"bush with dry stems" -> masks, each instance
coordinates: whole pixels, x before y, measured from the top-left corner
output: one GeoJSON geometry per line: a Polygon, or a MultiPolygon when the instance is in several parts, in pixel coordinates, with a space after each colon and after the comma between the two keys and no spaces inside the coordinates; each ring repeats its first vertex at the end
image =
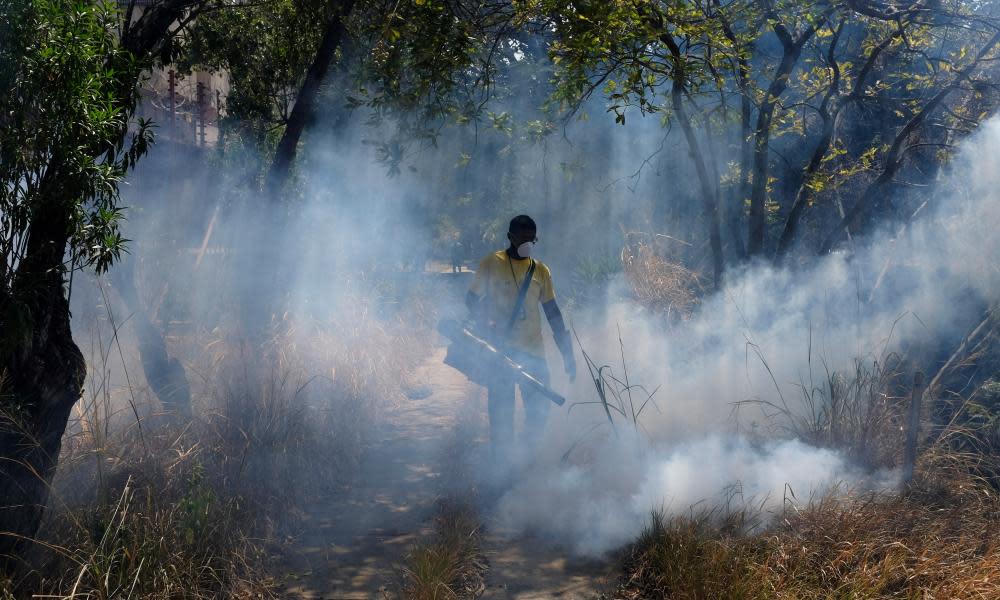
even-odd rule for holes
{"type": "Polygon", "coordinates": [[[631,289],[635,301],[654,313],[665,315],[668,320],[682,320],[689,317],[697,306],[704,291],[699,274],[685,267],[681,260],[670,260],[670,250],[663,247],[663,240],[674,241],[666,236],[631,234],[622,250],[621,257],[625,277],[631,289]]]}

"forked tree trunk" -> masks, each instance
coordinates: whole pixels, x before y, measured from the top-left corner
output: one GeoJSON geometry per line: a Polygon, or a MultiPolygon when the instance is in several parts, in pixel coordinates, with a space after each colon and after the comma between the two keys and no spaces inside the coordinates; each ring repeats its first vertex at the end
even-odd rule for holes
{"type": "Polygon", "coordinates": [[[896,135],[886,154],[882,170],[863,192],[860,199],[849,209],[839,223],[827,234],[820,247],[819,254],[829,253],[839,241],[844,233],[878,204],[885,201],[895,176],[902,166],[908,149],[907,144],[910,136],[920,129],[950,94],[960,88],[1000,43],[1000,32],[996,32],[984,45],[970,63],[958,71],[952,81],[930,98],[918,112],[913,115],[896,135]]]}
{"type": "Polygon", "coordinates": [[[741,42],[726,17],[719,0],[713,0],[713,5],[717,11],[715,17],[719,19],[722,25],[724,34],[734,48],[738,48],[737,57],[736,82],[740,97],[740,140],[739,181],[733,188],[729,201],[723,212],[730,238],[733,251],[739,263],[746,258],[746,247],[743,240],[743,220],[745,209],[744,204],[750,198],[751,188],[751,166],[753,158],[753,126],[752,122],[753,106],[753,95],[751,81],[753,70],[749,57],[754,54],[756,41],[741,42]]]}
{"type": "Polygon", "coordinates": [[[747,251],[749,255],[754,256],[761,254],[765,250],[767,218],[767,202],[769,181],[770,153],[770,144],[774,115],[781,97],[787,89],[790,77],[798,62],[804,45],[816,31],[816,25],[812,25],[796,38],[779,22],[772,27],[782,45],[782,58],[766,91],[766,95],[759,109],[757,122],[754,133],[752,161],[752,183],[750,193],[750,204],[747,251]]]}

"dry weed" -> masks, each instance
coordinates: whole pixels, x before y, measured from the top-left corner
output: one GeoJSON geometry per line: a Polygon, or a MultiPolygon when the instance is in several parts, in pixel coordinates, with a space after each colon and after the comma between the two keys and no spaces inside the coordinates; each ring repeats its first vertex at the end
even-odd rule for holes
{"type": "MultiPolygon", "coordinates": [[[[753,405],[761,410],[767,425],[762,435],[798,438],[815,447],[830,448],[843,453],[855,464],[868,469],[890,468],[896,465],[901,456],[905,434],[904,425],[910,390],[904,386],[902,375],[905,367],[899,357],[893,354],[867,361],[855,360],[852,369],[841,372],[831,371],[824,366],[823,375],[818,381],[813,378],[814,370],[811,351],[807,377],[795,386],[799,393],[787,398],[777,381],[773,381],[777,396],[775,400],[754,399],[736,403],[737,409],[753,405]]],[[[755,346],[751,346],[764,367],[771,373],[770,366],[755,346]]]]}
{"type": "Polygon", "coordinates": [[[626,279],[630,285],[634,298],[639,304],[656,313],[665,315],[668,320],[682,320],[689,317],[697,306],[704,291],[698,274],[688,269],[679,262],[666,259],[663,251],[659,250],[654,241],[647,241],[633,236],[623,248],[621,254],[621,259],[626,279]]]}

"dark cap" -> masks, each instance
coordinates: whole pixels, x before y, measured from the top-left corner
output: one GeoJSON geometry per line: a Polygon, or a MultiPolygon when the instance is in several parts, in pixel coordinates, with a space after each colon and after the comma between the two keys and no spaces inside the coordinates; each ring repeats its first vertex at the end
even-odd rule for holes
{"type": "Polygon", "coordinates": [[[518,215],[511,220],[510,222],[508,231],[514,233],[529,231],[537,231],[537,227],[535,221],[530,216],[524,215],[518,215]]]}

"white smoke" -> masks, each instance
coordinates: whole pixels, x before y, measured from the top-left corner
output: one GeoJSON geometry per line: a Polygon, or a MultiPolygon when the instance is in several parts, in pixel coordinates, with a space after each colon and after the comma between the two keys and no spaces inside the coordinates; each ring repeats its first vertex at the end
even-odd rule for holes
{"type": "Polygon", "coordinates": [[[588,555],[600,554],[630,541],[648,521],[651,511],[661,510],[668,514],[707,511],[733,500],[740,506],[767,512],[781,508],[785,501],[799,502],[808,499],[798,494],[813,494],[839,484],[851,470],[844,458],[830,450],[813,448],[797,440],[781,440],[763,447],[754,447],[743,437],[712,434],[659,452],[646,459],[616,443],[594,463],[585,467],[575,465],[550,471],[541,469],[532,472],[501,499],[498,513],[501,524],[507,528],[545,533],[567,543],[575,552],[588,555]]]}
{"type": "MultiPolygon", "coordinates": [[[[620,364],[618,339],[621,334],[632,381],[662,388],[657,397],[662,413],[646,412],[641,420],[649,434],[645,453],[613,436],[598,444],[594,461],[583,466],[567,466],[557,459],[587,423],[578,417],[553,416],[551,457],[538,460],[501,500],[497,516],[505,527],[546,532],[585,554],[601,553],[629,540],[639,532],[654,508],[675,515],[721,503],[735,491],[767,512],[779,508],[792,492],[799,503],[834,486],[883,488],[894,483],[891,474],[864,475],[836,451],[812,447],[795,439],[777,439],[754,446],[735,428],[733,403],[756,399],[801,409],[801,391],[820,384],[828,372],[850,370],[855,360],[876,361],[926,341],[950,346],[1000,293],[1000,192],[996,157],[1000,155],[1000,120],[992,119],[964,144],[948,175],[940,181],[934,203],[905,228],[879,232],[855,243],[854,252],[829,255],[806,269],[794,270],[759,264],[729,278],[723,290],[707,301],[694,319],[669,333],[628,302],[612,305],[605,321],[580,333],[598,363],[620,364]]],[[[576,383],[571,398],[585,402],[595,397],[587,382],[576,383]]],[[[740,426],[762,416],[742,414],[740,426]]],[[[604,413],[592,412],[596,422],[604,413]]]]}
{"type": "MultiPolygon", "coordinates": [[[[790,439],[754,445],[733,426],[734,403],[750,399],[793,402],[800,397],[797,386],[821,382],[826,371],[848,369],[856,358],[872,360],[921,340],[949,340],[961,335],[971,312],[997,295],[1000,284],[1000,208],[996,159],[1000,154],[1000,121],[992,120],[968,141],[932,205],[903,231],[883,231],[855,243],[853,254],[833,254],[803,270],[759,265],[730,273],[724,290],[706,300],[695,319],[669,332],[635,305],[612,298],[597,320],[582,312],[574,315],[585,348],[601,363],[618,364],[619,326],[632,381],[661,389],[655,398],[662,414],[648,408],[641,420],[650,437],[598,444],[594,462],[567,466],[559,459],[592,423],[605,417],[592,406],[553,412],[545,452],[499,502],[498,517],[508,527],[543,531],[561,538],[581,553],[598,553],[627,541],[641,529],[650,510],[662,508],[673,515],[724,501],[735,488],[770,511],[780,507],[790,490],[801,501],[833,484],[860,485],[864,478],[843,456],[790,439]]],[[[225,248],[218,261],[258,254],[290,271],[283,283],[290,305],[321,318],[358,303],[365,310],[402,304],[408,279],[399,273],[402,261],[431,254],[435,224],[424,219],[440,207],[442,193],[469,195],[470,214],[482,220],[524,212],[536,216],[542,229],[541,259],[552,265],[558,290],[564,290],[569,265],[599,245],[611,249],[621,241],[616,223],[627,229],[653,223],[690,223],[689,214],[664,219],[656,210],[697,211],[681,201],[661,202],[666,188],[679,199],[694,181],[682,152],[667,147],[637,180],[629,176],[662,145],[663,131],[631,118],[625,128],[600,127],[595,119],[574,133],[576,146],[551,137],[544,148],[517,146],[517,165],[474,160],[464,172],[453,167],[459,155],[475,151],[467,133],[456,133],[396,178],[388,177],[364,142],[366,131],[351,130],[329,140],[317,134],[302,157],[303,198],[290,220],[282,207],[253,207],[243,216],[193,186],[170,185],[154,180],[136,187],[137,193],[159,188],[163,203],[144,203],[128,226],[137,254],[151,264],[194,261],[184,248],[200,247],[215,202],[224,205],[210,245],[225,248]],[[404,291],[370,292],[365,277],[375,269],[404,291]],[[584,166],[592,173],[573,179],[558,172],[584,166]],[[176,210],[180,199],[204,211],[176,210]],[[452,179],[467,180],[461,185],[440,185],[452,179]]],[[[214,325],[217,319],[238,318],[235,308],[271,285],[252,267],[235,272],[225,263],[217,271],[178,269],[171,283],[177,317],[214,325]]],[[[594,399],[583,369],[570,395],[570,402],[594,399]]],[[[460,310],[461,297],[436,297],[431,311],[460,310]]],[[[151,156],[140,169],[164,170],[151,156]]],[[[740,426],[751,426],[755,415],[744,415],[740,426]]],[[[558,371],[558,356],[550,351],[552,371],[558,371]]],[[[889,481],[880,474],[870,485],[877,487],[889,481]]]]}

